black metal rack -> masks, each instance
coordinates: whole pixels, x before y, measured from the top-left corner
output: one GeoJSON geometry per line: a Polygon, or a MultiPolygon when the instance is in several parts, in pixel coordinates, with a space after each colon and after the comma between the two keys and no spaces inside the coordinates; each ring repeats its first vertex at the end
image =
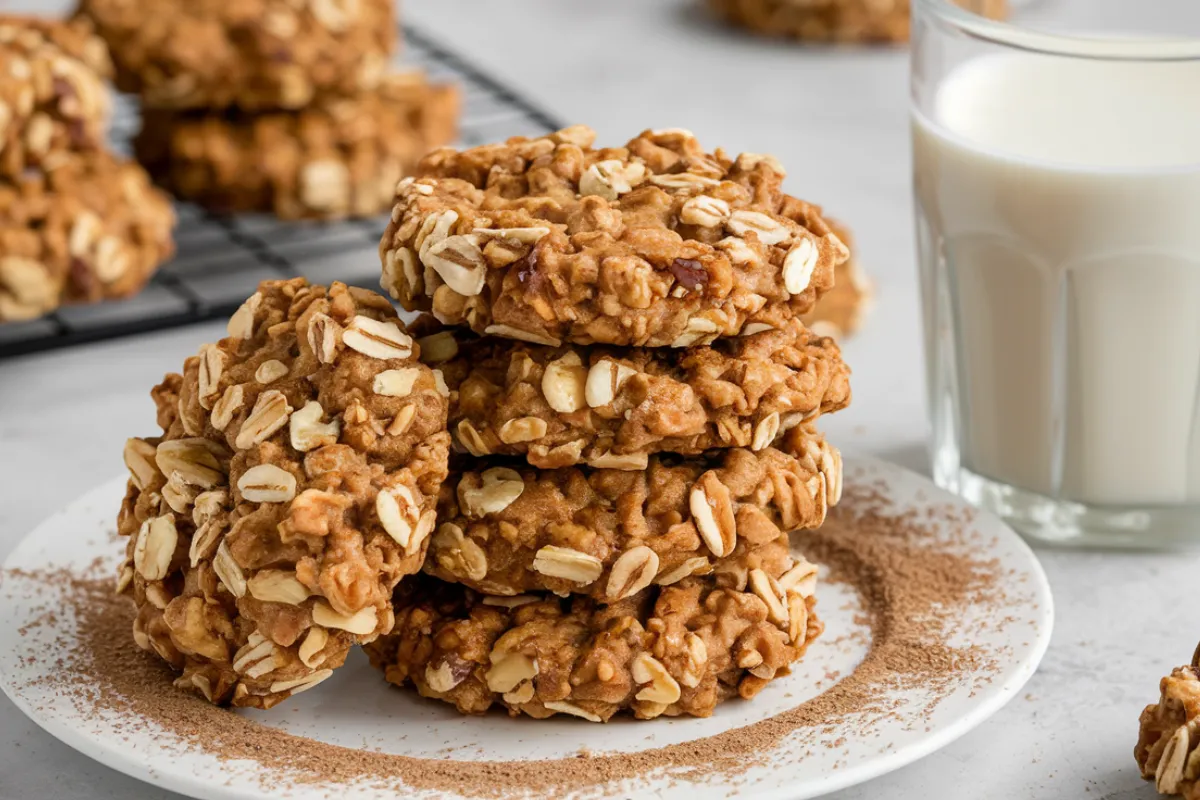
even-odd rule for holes
{"type": "MultiPolygon", "coordinates": [[[[189,204],[177,204],[176,258],[162,267],[141,293],[127,300],[64,308],[40,319],[0,325],[0,358],[185,325],[229,316],[262,280],[302,276],[320,284],[334,280],[377,289],[380,272],[377,247],[388,219],[384,218],[328,223],[289,223],[264,215],[215,216],[189,204]]],[[[422,33],[405,26],[404,66],[425,69],[433,79],[456,79],[462,87],[464,104],[460,138],[463,145],[472,146],[517,135],[538,135],[561,127],[557,121],[530,101],[422,33]]],[[[130,141],[140,122],[136,98],[118,96],[112,134],[114,150],[128,155],[130,141]]]]}

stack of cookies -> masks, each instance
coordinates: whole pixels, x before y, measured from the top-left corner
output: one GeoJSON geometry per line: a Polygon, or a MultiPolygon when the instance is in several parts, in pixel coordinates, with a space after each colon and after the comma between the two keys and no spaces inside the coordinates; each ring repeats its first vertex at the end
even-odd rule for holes
{"type": "Polygon", "coordinates": [[[848,251],[814,207],[782,193],[783,169],[769,156],[708,153],[685,131],[646,132],[620,148],[597,149],[589,128],[464,151],[436,150],[397,188],[397,205],[381,246],[385,284],[408,308],[433,311],[406,328],[383,296],[338,284],[326,289],[299,280],[265,283],[230,320],[227,339],[205,346],[153,391],[162,435],[129,440],[124,455],[131,476],[118,527],[129,538],[119,588],[137,602],[133,640],[175,666],[179,684],[217,703],[266,708],[322,682],[360,643],[389,680],[473,714],[498,706],[539,719],[560,713],[600,722],[625,709],[640,718],[708,714],[725,698],[751,698],[798,659],[823,628],[815,613],[816,567],[792,552],[788,532],[819,526],[841,493],[841,458],[813,426],[818,417],[849,404],[848,371],[833,340],[813,335],[798,320],[829,287],[848,251]]]}
{"type": "Polygon", "coordinates": [[[592,130],[578,126],[542,138],[427,156],[414,180],[404,181],[382,247],[385,286],[407,309],[433,312],[415,325],[423,362],[440,370],[449,390],[449,427],[456,446],[425,568],[428,579],[402,583],[395,599],[396,629],[367,648],[388,679],[477,714],[496,704],[540,719],[560,712],[599,722],[626,708],[640,718],[683,714],[706,716],[727,696],[751,697],[800,656],[822,628],[813,611],[816,567],[790,553],[788,531],[819,526],[841,491],[841,458],[813,427],[814,419],[850,403],[848,372],[833,341],[812,334],[797,320],[828,287],[848,252],[815,207],[782,193],[783,169],[771,156],[707,153],[686,130],[645,132],[622,147],[596,148],[592,130]]]}
{"type": "Polygon", "coordinates": [[[144,171],[105,150],[112,98],[105,82],[111,71],[107,50],[86,24],[0,16],[0,322],[33,319],[66,304],[129,296],[141,288],[159,264],[173,253],[171,232],[175,220],[168,200],[152,187],[144,171]]]}
{"type": "Polygon", "coordinates": [[[166,0],[81,0],[78,16],[91,20],[112,48],[119,88],[140,94],[145,115],[134,151],[156,180],[180,197],[219,212],[267,211],[285,219],[331,219],[377,215],[391,208],[395,184],[425,152],[456,137],[459,98],[456,86],[429,83],[421,72],[395,73],[388,68],[397,43],[393,0],[166,0]]]}

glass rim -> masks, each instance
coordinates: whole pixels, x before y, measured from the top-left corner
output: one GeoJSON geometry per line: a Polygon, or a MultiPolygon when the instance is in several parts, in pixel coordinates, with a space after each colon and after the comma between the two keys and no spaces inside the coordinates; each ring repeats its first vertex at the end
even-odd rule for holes
{"type": "Polygon", "coordinates": [[[1030,52],[1056,56],[1108,60],[1149,61],[1183,61],[1200,60],[1200,38],[1174,37],[1122,38],[1117,37],[1070,35],[1033,30],[1005,21],[993,20],[971,12],[948,0],[915,0],[915,9],[947,23],[965,34],[978,39],[1030,52]]]}

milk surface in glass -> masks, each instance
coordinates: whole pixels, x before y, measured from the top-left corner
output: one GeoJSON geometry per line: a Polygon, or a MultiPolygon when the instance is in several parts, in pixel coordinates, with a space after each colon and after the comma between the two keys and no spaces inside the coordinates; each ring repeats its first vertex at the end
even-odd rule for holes
{"type": "Polygon", "coordinates": [[[1103,506],[1159,506],[1200,502],[1200,62],[1130,62],[1054,57],[1014,51],[982,56],[955,67],[939,85],[932,112],[914,112],[914,163],[933,404],[944,404],[944,431],[935,431],[935,473],[938,439],[953,440],[960,466],[977,475],[1049,498],[1103,506]]]}

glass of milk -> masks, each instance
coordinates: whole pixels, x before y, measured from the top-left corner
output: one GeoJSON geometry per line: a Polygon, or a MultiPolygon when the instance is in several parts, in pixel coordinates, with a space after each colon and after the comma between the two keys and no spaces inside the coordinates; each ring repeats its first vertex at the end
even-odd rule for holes
{"type": "Polygon", "coordinates": [[[915,0],[912,61],[914,177],[935,481],[1001,516],[1031,537],[1067,544],[1145,547],[1200,545],[1200,0],[1015,0],[1009,21],[993,22],[944,0],[915,0]]]}

